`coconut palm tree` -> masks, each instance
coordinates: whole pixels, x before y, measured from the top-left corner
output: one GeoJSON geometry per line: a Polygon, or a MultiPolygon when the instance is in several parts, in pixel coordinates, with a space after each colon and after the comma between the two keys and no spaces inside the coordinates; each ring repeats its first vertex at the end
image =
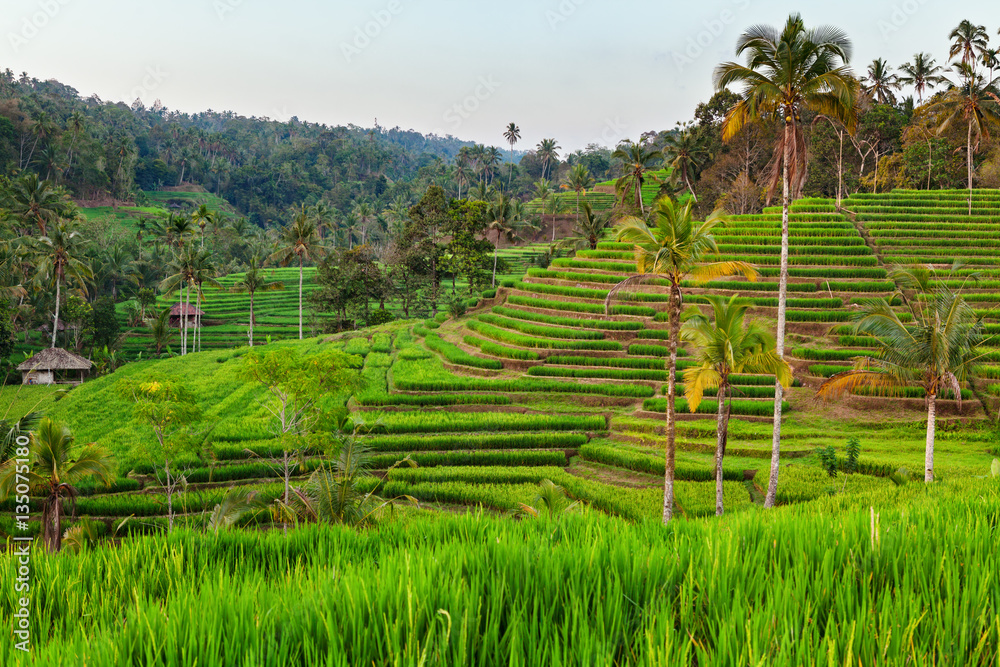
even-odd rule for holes
{"type": "Polygon", "coordinates": [[[552,138],[541,139],[536,148],[536,153],[542,163],[542,179],[549,179],[551,166],[554,162],[558,161],[559,155],[558,151],[562,148],[558,144],[556,139],[552,138]]]}
{"type": "Polygon", "coordinates": [[[631,196],[634,200],[636,210],[643,216],[645,215],[644,204],[642,198],[642,187],[645,181],[645,173],[650,162],[662,158],[662,152],[650,146],[625,140],[618,145],[612,155],[612,159],[617,159],[622,162],[623,174],[616,182],[616,187],[621,199],[620,204],[624,207],[626,200],[631,196]]]}
{"type": "Polygon", "coordinates": [[[27,483],[32,495],[43,497],[42,512],[43,537],[49,552],[60,551],[63,532],[62,527],[63,501],[67,499],[74,505],[78,492],[74,485],[87,478],[96,477],[107,484],[114,479],[114,465],[109,454],[92,443],[81,450],[73,445],[74,439],[68,427],[44,417],[39,424],[29,444],[29,457],[31,461],[27,473],[16,474],[17,470],[9,461],[0,475],[0,496],[5,497],[11,494],[18,482],[18,477],[28,477],[27,483]]]}
{"type": "Polygon", "coordinates": [[[949,58],[955,58],[961,56],[961,63],[968,66],[974,65],[979,54],[988,47],[989,35],[984,25],[976,25],[968,20],[962,20],[958,26],[948,35],[952,42],[949,52],[949,58]]]}
{"type": "Polygon", "coordinates": [[[592,186],[594,181],[585,165],[581,162],[573,166],[566,175],[566,179],[564,185],[576,193],[576,211],[577,223],[579,223],[580,205],[580,197],[588,188],[592,186]]]}
{"type": "Polygon", "coordinates": [[[324,251],[319,242],[315,224],[304,207],[290,224],[282,230],[278,249],[268,258],[268,262],[277,262],[286,267],[293,261],[297,261],[299,265],[299,339],[303,340],[303,287],[304,265],[305,261],[322,257],[324,251]]]}
{"type": "Polygon", "coordinates": [[[596,250],[599,242],[605,231],[612,226],[612,217],[610,211],[595,213],[590,203],[585,201],[582,205],[583,215],[574,226],[569,236],[560,241],[559,247],[578,250],[583,249],[596,250]]]}
{"type": "Polygon", "coordinates": [[[367,244],[368,240],[368,235],[370,223],[376,218],[376,212],[374,207],[368,202],[361,202],[354,205],[353,212],[357,218],[357,221],[361,231],[361,245],[367,244]]]}
{"type": "Polygon", "coordinates": [[[697,310],[685,321],[681,331],[681,339],[695,346],[694,360],[697,365],[684,370],[685,395],[692,413],[696,412],[706,389],[717,389],[717,442],[715,460],[716,494],[716,515],[723,515],[723,463],[727,442],[732,396],[731,375],[736,374],[758,374],[775,375],[784,386],[792,384],[792,370],[789,364],[776,353],[774,337],[758,322],[745,323],[745,316],[750,305],[737,303],[736,294],[727,300],[720,296],[708,296],[713,315],[710,319],[697,310]]]}
{"type": "MultiPolygon", "coordinates": [[[[851,55],[851,41],[841,30],[830,27],[807,29],[799,14],[791,14],[782,30],[766,25],[752,26],[737,41],[737,56],[746,55],[747,65],[731,62],[720,65],[715,72],[715,89],[722,91],[732,85],[741,85],[743,89],[740,100],[727,116],[723,126],[723,139],[728,141],[750,122],[769,122],[776,118],[783,122],[783,133],[775,150],[768,198],[772,197],[779,181],[782,185],[782,232],[776,342],[778,356],[784,355],[787,300],[789,228],[789,211],[792,200],[799,197],[806,180],[807,150],[801,120],[801,111],[811,110],[839,121],[853,134],[856,124],[856,82],[848,66],[851,55]]],[[[779,465],[783,387],[779,384],[776,389],[770,479],[764,506],[773,507],[776,500],[779,465]]]]}
{"type": "Polygon", "coordinates": [[[514,167],[514,159],[513,152],[515,144],[519,141],[521,137],[520,130],[516,124],[512,122],[508,124],[508,125],[504,133],[504,137],[510,146],[510,169],[508,187],[508,191],[510,190],[512,183],[512,179],[514,167]]]}
{"type": "MultiPolygon", "coordinates": [[[[555,244],[556,222],[556,218],[564,212],[566,203],[563,199],[554,194],[546,200],[542,210],[545,215],[551,216],[551,243],[555,244]]],[[[579,215],[577,219],[579,220],[579,215]]]]}
{"type": "Polygon", "coordinates": [[[892,73],[892,69],[884,59],[876,58],[868,67],[867,75],[862,81],[862,89],[879,104],[895,105],[896,101],[896,96],[894,91],[898,91],[902,87],[898,77],[892,73]]]}
{"type": "Polygon", "coordinates": [[[988,85],[992,86],[994,82],[994,72],[1000,65],[1000,49],[988,48],[983,50],[980,54],[979,62],[989,71],[988,85]]]}
{"type": "Polygon", "coordinates": [[[669,287],[668,307],[669,321],[669,351],[666,419],[667,425],[666,462],[663,519],[666,524],[673,515],[676,430],[675,407],[677,352],[680,337],[682,296],[681,285],[686,280],[701,282],[732,275],[742,275],[756,281],[758,274],[751,265],[739,261],[705,262],[712,255],[719,255],[713,235],[714,228],[725,223],[725,218],[722,210],[716,210],[705,222],[695,222],[693,215],[693,200],[681,205],[665,197],[656,202],[651,211],[651,221],[632,216],[622,219],[616,228],[617,241],[635,245],[636,275],[624,280],[611,289],[605,302],[606,312],[610,312],[611,302],[620,295],[626,295],[638,285],[651,279],[666,279],[669,287]]]}
{"type": "Polygon", "coordinates": [[[218,271],[214,263],[210,252],[202,250],[195,255],[192,271],[192,278],[196,293],[195,329],[193,351],[201,351],[201,330],[202,324],[201,305],[204,297],[203,286],[207,285],[218,288],[222,286],[216,278],[218,271]]]}
{"type": "Polygon", "coordinates": [[[8,406],[8,411],[0,421],[0,464],[4,463],[14,455],[18,437],[29,437],[37,428],[43,416],[40,412],[30,412],[13,422],[8,416],[13,403],[8,406]]]}
{"type": "Polygon", "coordinates": [[[940,75],[942,68],[936,64],[935,59],[928,53],[915,53],[912,61],[905,64],[899,69],[902,74],[898,80],[902,85],[913,85],[918,96],[918,101],[922,104],[925,91],[945,82],[946,78],[940,75]]]}
{"type": "Polygon", "coordinates": [[[164,295],[171,296],[177,292],[181,292],[179,315],[180,319],[179,328],[181,336],[181,356],[187,355],[190,302],[190,292],[194,282],[194,275],[197,253],[194,249],[187,245],[175,250],[166,270],[166,277],[159,283],[159,289],[164,295]]]}
{"type": "Polygon", "coordinates": [[[671,169],[673,177],[679,180],[697,202],[697,197],[694,186],[698,171],[704,159],[708,157],[708,152],[702,135],[689,126],[681,126],[666,138],[663,151],[664,164],[671,169]]]}
{"type": "Polygon", "coordinates": [[[204,249],[205,232],[206,226],[213,222],[215,216],[204,203],[191,215],[192,223],[200,229],[200,248],[204,249]]]}
{"type": "Polygon", "coordinates": [[[855,359],[855,368],[830,377],[819,389],[819,397],[836,398],[861,386],[882,394],[890,394],[902,387],[916,385],[925,389],[927,412],[925,463],[925,482],[933,482],[933,474],[937,400],[945,389],[951,390],[956,400],[961,401],[961,383],[969,379],[978,360],[976,348],[982,338],[983,324],[963,297],[940,283],[931,291],[926,275],[914,271],[896,270],[890,275],[901,289],[918,290],[924,298],[906,301],[913,322],[903,322],[899,315],[884,298],[870,299],[854,317],[855,333],[871,335],[876,348],[874,356],[855,359]]]}
{"type": "Polygon", "coordinates": [[[258,256],[251,257],[249,266],[243,277],[232,286],[231,291],[239,293],[247,293],[249,297],[250,316],[249,337],[249,344],[252,348],[254,344],[253,334],[255,324],[254,303],[254,297],[257,291],[278,291],[286,289],[284,283],[279,281],[269,281],[265,278],[258,256]]]}
{"type": "Polygon", "coordinates": [[[34,225],[41,236],[46,236],[49,225],[59,219],[70,215],[70,207],[64,192],[50,181],[39,179],[38,175],[30,173],[12,181],[7,192],[7,196],[2,205],[9,210],[13,217],[23,225],[22,232],[26,234],[29,227],[34,225]]]}
{"type": "Polygon", "coordinates": [[[159,313],[154,313],[148,322],[156,356],[160,356],[164,347],[168,346],[170,335],[170,307],[162,309],[159,313]]]}
{"type": "Polygon", "coordinates": [[[941,101],[931,105],[930,110],[939,112],[944,116],[938,127],[938,135],[945,133],[958,119],[967,123],[967,173],[969,194],[968,203],[969,215],[972,216],[973,164],[973,155],[984,141],[989,143],[992,129],[1000,126],[1000,98],[995,88],[987,84],[982,75],[975,72],[971,66],[959,63],[954,66],[961,76],[962,83],[952,86],[941,101]]]}
{"type": "Polygon", "coordinates": [[[82,291],[86,290],[87,280],[93,279],[93,270],[80,258],[84,256],[84,239],[67,221],[58,221],[48,230],[48,234],[37,239],[26,239],[24,251],[36,269],[36,283],[40,289],[54,283],[56,288],[51,348],[55,348],[57,338],[62,284],[73,283],[82,291]]]}
{"type": "Polygon", "coordinates": [[[486,231],[488,237],[491,233],[496,235],[492,281],[492,286],[496,287],[496,274],[498,262],[498,251],[501,238],[505,237],[509,243],[514,243],[520,240],[520,234],[525,228],[531,226],[525,219],[525,212],[521,201],[514,199],[502,192],[498,192],[494,199],[489,204],[486,231]]]}

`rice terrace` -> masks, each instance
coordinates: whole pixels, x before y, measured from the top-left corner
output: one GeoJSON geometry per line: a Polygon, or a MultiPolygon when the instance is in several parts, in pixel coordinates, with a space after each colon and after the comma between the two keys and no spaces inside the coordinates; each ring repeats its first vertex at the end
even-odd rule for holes
{"type": "Polygon", "coordinates": [[[79,7],[16,1],[14,30],[0,66],[0,410],[0,664],[109,666],[392,665],[1000,665],[1000,24],[994,11],[922,6],[891,34],[852,0],[836,13],[725,3],[703,8],[653,8],[633,37],[660,41],[628,57],[599,43],[630,32],[610,3],[522,3],[444,10],[440,2],[323,8],[266,54],[245,38],[274,30],[279,19],[248,3],[179,3],[177,12],[207,35],[198,54],[149,8],[90,26],[79,7]],[[120,102],[71,88],[130,90],[136,76],[115,68],[127,51],[150,74],[120,102]],[[445,27],[484,41],[439,53],[427,41],[445,27]],[[120,54],[82,46],[77,20],[100,37],[123,34],[120,54]],[[353,124],[373,113],[423,130],[353,124]],[[681,57],[702,24],[712,43],[681,57]],[[177,53],[146,66],[154,42],[177,53]]]}

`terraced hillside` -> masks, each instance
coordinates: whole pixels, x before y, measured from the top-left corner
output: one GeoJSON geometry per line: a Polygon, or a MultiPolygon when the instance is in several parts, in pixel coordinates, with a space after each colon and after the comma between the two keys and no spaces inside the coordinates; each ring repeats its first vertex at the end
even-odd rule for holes
{"type": "MultiPolygon", "coordinates": [[[[538,481],[549,478],[600,510],[635,519],[659,516],[664,462],[662,447],[665,372],[665,288],[652,282],[605,317],[602,303],[610,286],[632,270],[630,249],[607,241],[596,250],[557,260],[547,269],[527,267],[521,280],[507,280],[494,296],[457,321],[443,314],[422,324],[405,322],[330,338],[274,343],[308,354],[334,346],[362,358],[367,387],[361,392],[328,397],[330,408],[344,404],[376,428],[367,439],[377,469],[387,470],[408,455],[418,468],[395,468],[371,483],[385,496],[411,496],[433,511],[478,506],[505,512],[536,502],[538,481]]],[[[924,404],[912,391],[894,399],[859,395],[831,405],[814,398],[818,382],[871,350],[867,340],[850,335],[848,319],[858,301],[896,290],[887,273],[886,257],[920,258],[943,269],[966,247],[989,247],[999,195],[978,192],[973,224],[963,214],[939,213],[961,199],[954,193],[902,193],[849,199],[842,215],[826,199],[798,202],[792,218],[789,348],[798,381],[788,394],[779,500],[797,504],[834,493],[890,493],[923,465],[924,404]],[[862,443],[860,474],[830,479],[817,463],[817,449],[831,445],[842,454],[846,440],[855,435],[862,443]]],[[[41,388],[26,388],[15,411],[25,411],[36,396],[55,418],[67,421],[81,440],[101,442],[118,454],[120,479],[109,492],[91,488],[78,505],[79,515],[113,520],[135,514],[131,529],[142,530],[162,524],[165,507],[158,481],[137,447],[152,435],[121,417],[129,411],[115,387],[126,376],[183,378],[201,403],[200,452],[179,463],[190,485],[179,501],[186,521],[199,523],[232,484],[252,485],[266,501],[281,491],[274,469],[265,460],[281,449],[269,428],[262,392],[238,377],[246,347],[128,365],[111,376],[88,383],[59,401],[41,388]]],[[[724,474],[727,511],[752,511],[768,467],[773,380],[768,377],[739,376],[724,474]]],[[[982,380],[963,391],[964,403],[942,400],[936,470],[945,477],[980,476],[1000,450],[983,407],[995,414],[998,364],[994,340],[981,368],[982,380]]],[[[734,218],[717,236],[722,256],[757,263],[763,276],[759,283],[736,280],[686,286],[687,302],[698,304],[707,293],[736,294],[751,303],[753,316],[772,322],[775,316],[780,213],[734,218]]],[[[679,427],[678,506],[687,517],[713,513],[714,401],[706,400],[696,415],[685,414],[679,427]]],[[[971,291],[993,331],[997,328],[998,279],[989,254],[962,253],[986,275],[971,291]]],[[[323,439],[313,442],[295,477],[299,483],[328,455],[323,439]]],[[[264,511],[246,521],[270,522],[272,516],[264,511]]]]}

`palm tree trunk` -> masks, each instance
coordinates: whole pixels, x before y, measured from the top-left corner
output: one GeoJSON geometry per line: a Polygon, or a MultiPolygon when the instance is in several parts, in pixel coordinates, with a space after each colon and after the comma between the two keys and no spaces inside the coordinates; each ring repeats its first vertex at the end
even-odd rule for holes
{"type": "Polygon", "coordinates": [[[717,412],[717,445],[715,457],[716,503],[716,516],[722,516],[724,511],[723,480],[723,460],[726,446],[728,427],[728,409],[726,405],[726,393],[728,381],[724,380],[720,384],[717,396],[718,407],[717,412]]]}
{"type": "Polygon", "coordinates": [[[299,259],[300,266],[299,285],[299,340],[303,340],[303,258],[300,254],[299,259]]]}
{"type": "Polygon", "coordinates": [[[55,348],[56,346],[59,318],[60,302],[61,292],[60,294],[61,282],[57,273],[56,280],[56,284],[57,288],[56,295],[55,314],[54,319],[51,348],[55,348]]]}
{"type": "Polygon", "coordinates": [[[254,344],[253,342],[254,324],[254,293],[252,290],[250,293],[250,317],[249,340],[249,346],[252,348],[254,344]]]}
{"type": "Polygon", "coordinates": [[[967,159],[968,181],[968,204],[969,216],[972,216],[972,204],[973,182],[973,164],[971,139],[972,135],[972,121],[970,120],[968,129],[967,148],[967,159]]]}
{"type": "Polygon", "coordinates": [[[674,495],[676,429],[676,411],[675,413],[677,351],[680,332],[680,313],[681,305],[679,287],[675,281],[670,287],[669,302],[668,306],[670,315],[669,344],[669,360],[668,375],[666,425],[667,437],[663,512],[663,521],[666,525],[673,516],[674,495]]]}
{"type": "MultiPolygon", "coordinates": [[[[190,300],[190,291],[191,287],[189,283],[186,288],[186,301],[184,318],[185,326],[185,333],[184,352],[187,353],[188,342],[190,342],[191,334],[189,322],[190,300]]],[[[193,344],[192,346],[192,353],[193,351],[193,344]]]]}
{"type": "Polygon", "coordinates": [[[936,394],[931,394],[928,398],[928,410],[925,455],[925,483],[929,483],[933,482],[934,449],[936,428],[936,394]]]}
{"type": "MultiPolygon", "coordinates": [[[[793,135],[791,123],[786,123],[784,131],[782,234],[776,340],[776,354],[780,357],[784,356],[788,281],[789,245],[789,220],[790,196],[789,163],[791,159],[791,145],[793,135]]],[[[776,502],[776,497],[780,464],[780,453],[783,387],[776,379],[775,386],[775,396],[772,445],[769,485],[764,504],[765,508],[773,508],[776,502]]]]}
{"type": "Polygon", "coordinates": [[[497,241],[495,247],[494,258],[493,273],[491,287],[495,288],[496,282],[496,274],[498,259],[498,248],[500,240],[500,233],[498,229],[497,236],[497,241]]]}

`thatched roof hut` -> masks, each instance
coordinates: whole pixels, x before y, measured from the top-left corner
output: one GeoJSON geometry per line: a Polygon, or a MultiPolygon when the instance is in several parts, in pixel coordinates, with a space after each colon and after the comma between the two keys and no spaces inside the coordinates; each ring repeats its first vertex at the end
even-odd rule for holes
{"type": "Polygon", "coordinates": [[[18,365],[17,370],[22,371],[22,384],[57,384],[57,373],[62,374],[64,378],[69,374],[78,375],[78,380],[63,380],[59,382],[75,384],[83,381],[85,373],[89,371],[93,365],[91,361],[66,350],[58,348],[47,348],[35,354],[30,358],[18,365]]]}
{"type": "Polygon", "coordinates": [[[194,306],[190,306],[182,303],[178,303],[171,307],[169,321],[171,326],[177,327],[181,325],[183,315],[186,315],[189,326],[195,326],[199,318],[204,318],[205,312],[194,306]]]}

